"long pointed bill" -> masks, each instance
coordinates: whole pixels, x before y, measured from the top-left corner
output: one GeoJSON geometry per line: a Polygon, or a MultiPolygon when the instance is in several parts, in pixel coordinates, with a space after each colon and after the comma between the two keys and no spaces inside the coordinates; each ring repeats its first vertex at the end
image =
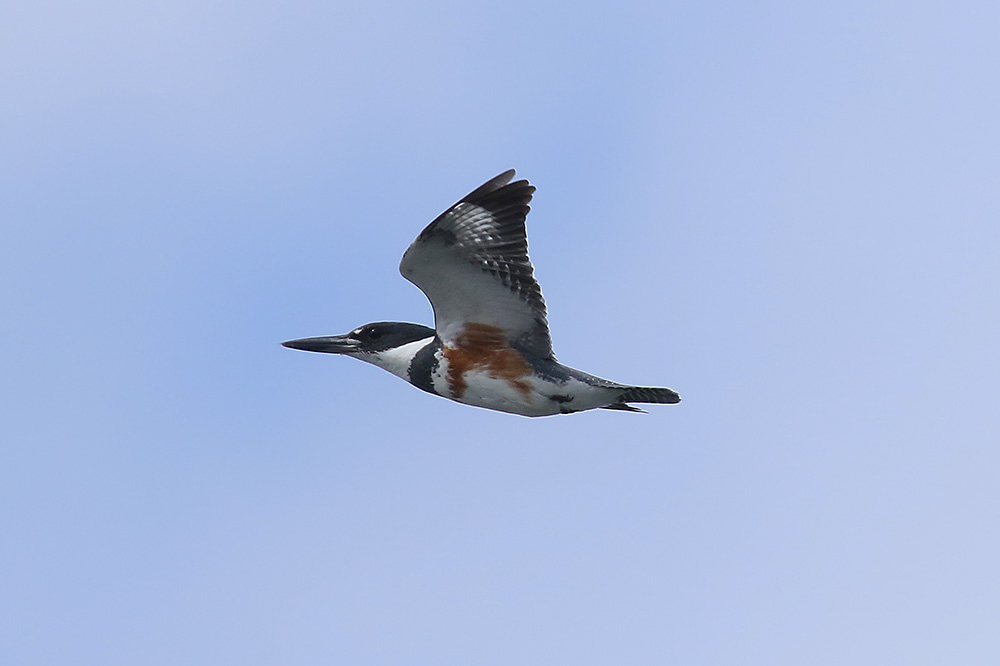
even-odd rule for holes
{"type": "Polygon", "coordinates": [[[340,354],[348,353],[360,350],[360,343],[346,336],[328,336],[299,339],[280,343],[285,347],[307,351],[340,354]]]}

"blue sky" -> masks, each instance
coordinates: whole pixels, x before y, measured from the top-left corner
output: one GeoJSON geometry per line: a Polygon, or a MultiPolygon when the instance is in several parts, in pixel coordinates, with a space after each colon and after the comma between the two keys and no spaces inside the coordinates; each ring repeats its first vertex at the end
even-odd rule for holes
{"type": "Polygon", "coordinates": [[[986,664],[1000,660],[998,433],[1000,190],[999,10],[990,3],[735,2],[590,4],[109,2],[96,5],[53,1],[0,9],[0,167],[3,433],[0,456],[0,662],[14,664],[921,664],[986,664]],[[403,251],[428,220],[483,181],[512,166],[538,187],[527,228],[559,360],[612,380],[676,388],[685,402],[639,415],[603,411],[533,420],[470,408],[430,396],[362,362],[283,350],[281,339],[340,333],[372,320],[432,321],[428,302],[395,269],[403,251]]]}

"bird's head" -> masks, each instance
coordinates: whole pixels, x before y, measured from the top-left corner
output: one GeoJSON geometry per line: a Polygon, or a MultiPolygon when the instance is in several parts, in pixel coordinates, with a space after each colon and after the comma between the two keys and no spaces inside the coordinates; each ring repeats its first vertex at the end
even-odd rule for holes
{"type": "Polygon", "coordinates": [[[377,322],[361,326],[344,335],[306,338],[287,341],[280,343],[285,347],[307,351],[347,355],[370,362],[395,372],[395,366],[412,356],[416,349],[423,345],[417,344],[435,337],[435,330],[419,324],[392,322],[377,322]]]}

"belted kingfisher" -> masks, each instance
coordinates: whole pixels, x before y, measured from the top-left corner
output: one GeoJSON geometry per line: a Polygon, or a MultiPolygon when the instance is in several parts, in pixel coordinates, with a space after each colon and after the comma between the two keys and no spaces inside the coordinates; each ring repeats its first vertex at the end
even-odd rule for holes
{"type": "Polygon", "coordinates": [[[546,307],[527,253],[525,222],[534,189],[526,180],[511,181],[516,172],[512,168],[485,183],[433,220],[409,247],[400,263],[400,273],[424,292],[432,304],[436,328],[410,323],[380,322],[363,325],[344,335],[298,339],[281,343],[293,349],[346,355],[377,365],[425,391],[469,405],[526,416],[563,414],[599,408],[643,412],[629,403],[678,403],[681,397],[672,389],[630,386],[607,381],[556,362],[546,319],[546,307]]]}

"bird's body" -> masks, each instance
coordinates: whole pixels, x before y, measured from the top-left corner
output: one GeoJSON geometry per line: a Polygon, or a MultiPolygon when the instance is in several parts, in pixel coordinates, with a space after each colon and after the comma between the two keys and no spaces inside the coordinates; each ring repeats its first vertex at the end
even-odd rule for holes
{"type": "Polygon", "coordinates": [[[296,349],[343,354],[375,364],[426,391],[469,405],[527,416],[541,416],[600,408],[639,411],[628,402],[677,403],[681,398],[671,389],[637,387],[610,382],[557,363],[554,357],[546,319],[545,305],[528,256],[524,222],[534,188],[525,181],[511,182],[513,169],[485,183],[439,216],[423,230],[404,255],[400,265],[401,274],[425,292],[435,311],[435,328],[406,323],[384,322],[365,325],[345,335],[294,340],[282,344],[296,349]]]}

